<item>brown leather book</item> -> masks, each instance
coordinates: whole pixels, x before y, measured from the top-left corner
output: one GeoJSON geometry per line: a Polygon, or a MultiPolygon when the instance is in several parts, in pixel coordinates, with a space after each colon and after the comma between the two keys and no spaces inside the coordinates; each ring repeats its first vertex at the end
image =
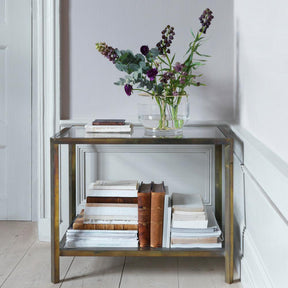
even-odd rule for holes
{"type": "Polygon", "coordinates": [[[150,247],[156,248],[158,247],[162,247],[163,229],[163,223],[164,205],[165,191],[164,182],[160,183],[161,184],[156,184],[152,182],[151,201],[151,215],[150,242],[150,247]]]}
{"type": "Polygon", "coordinates": [[[101,197],[91,196],[87,196],[86,201],[86,203],[133,203],[137,204],[138,202],[138,198],[136,197],[101,197]]]}
{"type": "Polygon", "coordinates": [[[125,123],[125,119],[95,119],[92,123],[92,125],[124,125],[125,123]]]}
{"type": "Polygon", "coordinates": [[[74,230],[136,230],[138,229],[138,225],[136,224],[84,224],[84,211],[83,209],[79,215],[78,215],[74,221],[72,226],[74,230]]]}
{"type": "Polygon", "coordinates": [[[151,200],[151,183],[145,183],[141,182],[138,192],[138,231],[139,243],[140,247],[150,247],[150,228],[151,200]]]}

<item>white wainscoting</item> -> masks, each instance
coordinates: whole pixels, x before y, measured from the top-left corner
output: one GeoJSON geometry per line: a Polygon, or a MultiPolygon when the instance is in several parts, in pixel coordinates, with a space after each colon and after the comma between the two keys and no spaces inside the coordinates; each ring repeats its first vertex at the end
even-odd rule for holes
{"type": "Polygon", "coordinates": [[[273,287],[278,288],[287,287],[288,255],[287,243],[288,231],[288,220],[287,216],[288,198],[288,180],[287,165],[246,131],[238,127],[232,127],[237,136],[243,141],[244,153],[239,155],[239,151],[235,150],[234,165],[235,189],[234,200],[235,234],[239,236],[235,238],[235,266],[241,277],[242,284],[244,288],[273,287]],[[243,159],[244,163],[238,160],[243,159]],[[241,177],[243,181],[241,185],[241,177]]]}

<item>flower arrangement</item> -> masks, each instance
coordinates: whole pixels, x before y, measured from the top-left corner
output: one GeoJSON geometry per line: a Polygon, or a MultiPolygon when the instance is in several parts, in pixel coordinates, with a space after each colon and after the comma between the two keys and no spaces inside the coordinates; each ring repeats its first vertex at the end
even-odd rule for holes
{"type": "MultiPolygon", "coordinates": [[[[166,106],[177,108],[181,100],[181,96],[187,95],[186,88],[192,85],[195,86],[205,85],[197,79],[203,75],[197,75],[196,71],[199,66],[203,65],[206,60],[202,57],[208,57],[208,55],[201,54],[198,50],[202,43],[204,35],[209,27],[214,16],[211,10],[207,8],[202,14],[199,19],[201,24],[199,31],[195,34],[191,32],[193,39],[189,44],[189,47],[185,55],[186,59],[181,63],[175,61],[175,54],[171,55],[170,48],[175,35],[174,27],[167,25],[162,32],[162,37],[155,47],[150,49],[148,45],[144,45],[139,48],[141,53],[135,54],[130,50],[120,50],[107,45],[105,42],[96,43],[96,49],[107,58],[121,71],[126,72],[126,76],[114,84],[124,86],[125,93],[129,96],[135,91],[143,92],[154,97],[159,106],[161,115],[161,121],[159,121],[159,128],[165,128],[166,118],[166,106]]],[[[177,110],[173,109],[171,116],[177,117],[177,110]]],[[[174,125],[178,126],[182,124],[177,120],[174,125]]]]}

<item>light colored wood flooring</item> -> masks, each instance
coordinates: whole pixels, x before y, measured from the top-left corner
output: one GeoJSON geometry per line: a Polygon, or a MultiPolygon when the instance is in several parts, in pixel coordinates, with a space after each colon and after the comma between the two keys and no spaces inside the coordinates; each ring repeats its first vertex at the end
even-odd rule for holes
{"type": "Polygon", "coordinates": [[[60,266],[61,282],[57,284],[52,284],[50,280],[50,244],[45,242],[39,242],[37,239],[37,227],[36,223],[26,222],[0,221],[0,288],[46,288],[50,287],[77,288],[115,288],[153,288],[151,287],[160,288],[184,288],[188,287],[201,288],[220,288],[224,287],[239,288],[243,287],[239,281],[230,285],[224,283],[224,259],[216,258],[181,258],[173,257],[169,258],[145,257],[61,257],[60,262],[60,266]]]}

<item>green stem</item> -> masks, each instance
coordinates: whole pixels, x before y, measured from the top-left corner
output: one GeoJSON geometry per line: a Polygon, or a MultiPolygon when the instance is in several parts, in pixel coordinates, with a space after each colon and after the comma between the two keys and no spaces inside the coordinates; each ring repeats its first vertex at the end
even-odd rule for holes
{"type": "Polygon", "coordinates": [[[148,94],[152,96],[154,96],[151,92],[141,89],[137,88],[133,88],[133,91],[140,91],[148,94]]]}
{"type": "Polygon", "coordinates": [[[164,100],[159,97],[156,96],[155,99],[159,107],[160,111],[160,117],[158,129],[165,129],[167,128],[166,121],[166,114],[165,112],[166,108],[166,104],[164,100]]]}

